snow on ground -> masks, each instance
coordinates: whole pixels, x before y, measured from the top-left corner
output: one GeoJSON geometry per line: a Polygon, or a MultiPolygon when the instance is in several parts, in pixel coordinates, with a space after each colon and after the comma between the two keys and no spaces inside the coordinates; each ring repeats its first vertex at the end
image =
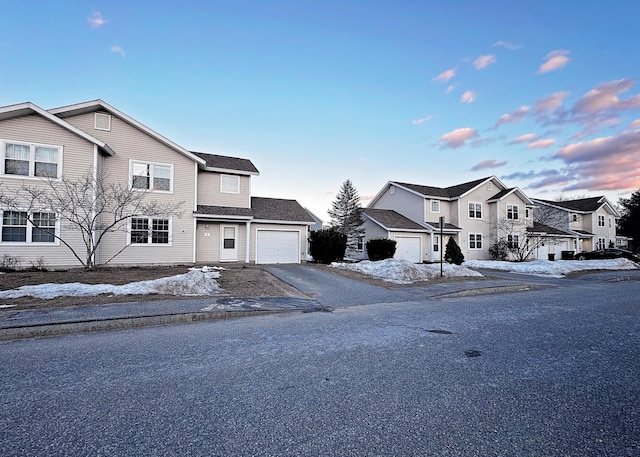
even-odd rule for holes
{"type": "Polygon", "coordinates": [[[573,272],[591,270],[627,270],[640,268],[640,266],[632,261],[627,259],[613,259],[609,260],[588,260],[584,261],[572,260],[561,260],[557,261],[541,260],[536,260],[524,262],[489,261],[473,260],[465,261],[464,265],[470,268],[477,269],[490,269],[508,271],[516,273],[562,277],[573,272]]]}
{"type": "MultiPolygon", "coordinates": [[[[608,260],[570,261],[564,260],[559,261],[537,260],[525,262],[479,261],[472,260],[466,261],[460,266],[444,263],[443,268],[443,276],[448,278],[482,276],[476,269],[491,269],[508,271],[516,273],[563,277],[568,273],[587,270],[627,270],[640,268],[638,264],[626,259],[608,260]]],[[[405,284],[433,279],[440,277],[440,264],[414,264],[406,260],[394,259],[389,259],[381,261],[364,261],[356,263],[333,263],[332,267],[349,269],[394,283],[405,284]]]]}
{"type": "MultiPolygon", "coordinates": [[[[415,264],[407,260],[395,259],[388,259],[379,261],[371,261],[367,260],[356,263],[332,263],[333,267],[353,270],[365,274],[391,282],[401,284],[407,284],[418,281],[422,281],[440,277],[440,264],[415,264]]],[[[482,276],[479,272],[471,270],[465,266],[461,266],[445,263],[443,266],[443,277],[474,277],[482,276]]]]}
{"type": "Polygon", "coordinates": [[[123,285],[100,284],[94,285],[79,283],[31,285],[0,292],[0,299],[8,299],[29,296],[39,299],[50,299],[62,296],[94,296],[102,294],[123,295],[137,295],[158,294],[192,296],[216,294],[220,291],[220,287],[216,279],[220,277],[219,271],[224,269],[219,267],[205,267],[199,268],[191,268],[187,273],[175,276],[131,283],[123,285]]]}

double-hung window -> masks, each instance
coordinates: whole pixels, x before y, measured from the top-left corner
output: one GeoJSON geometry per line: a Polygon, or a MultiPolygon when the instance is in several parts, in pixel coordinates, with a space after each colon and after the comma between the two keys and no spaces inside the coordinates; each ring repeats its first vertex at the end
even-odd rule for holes
{"type": "Polygon", "coordinates": [[[166,164],[161,164],[135,161],[131,163],[131,184],[132,188],[136,189],[167,192],[172,192],[172,184],[173,166],[166,164]]]}
{"type": "Polygon", "coordinates": [[[6,210],[2,212],[1,242],[32,243],[55,243],[56,227],[57,220],[54,213],[44,212],[33,212],[30,219],[27,212],[6,210]]]}
{"type": "Polygon", "coordinates": [[[60,165],[62,153],[62,148],[57,146],[53,146],[7,141],[0,141],[2,158],[2,174],[33,177],[57,178],[60,174],[60,165]]]}
{"type": "Polygon", "coordinates": [[[507,219],[514,220],[520,219],[519,218],[519,209],[518,205],[512,205],[508,204],[506,207],[507,215],[507,219]]]}
{"type": "Polygon", "coordinates": [[[482,218],[482,205],[481,203],[469,202],[468,205],[468,210],[469,218],[473,218],[478,219],[482,218]]]}
{"type": "Polygon", "coordinates": [[[482,234],[478,233],[470,233],[469,236],[469,249],[480,250],[482,249],[482,234]]]}
{"type": "Polygon", "coordinates": [[[600,227],[604,227],[605,225],[605,216],[603,215],[598,215],[598,226],[600,227]]]}
{"type": "Polygon", "coordinates": [[[221,175],[221,179],[220,182],[221,186],[220,191],[223,193],[231,193],[240,194],[240,177],[236,175],[221,175]]]}
{"type": "Polygon", "coordinates": [[[440,201],[438,200],[431,200],[431,212],[434,213],[439,213],[440,211],[440,201]]]}
{"type": "Polygon", "coordinates": [[[510,234],[508,235],[507,244],[509,249],[518,249],[519,247],[519,235],[515,234],[515,235],[510,234]]]}
{"type": "Polygon", "coordinates": [[[166,218],[132,217],[130,221],[130,244],[145,244],[170,245],[171,227],[170,219],[166,218]]]}

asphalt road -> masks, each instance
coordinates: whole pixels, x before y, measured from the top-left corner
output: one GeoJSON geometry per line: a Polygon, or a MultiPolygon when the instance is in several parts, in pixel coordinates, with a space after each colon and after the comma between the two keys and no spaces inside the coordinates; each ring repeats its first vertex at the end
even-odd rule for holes
{"type": "Polygon", "coordinates": [[[434,298],[336,307],[334,311],[263,316],[185,325],[44,338],[0,343],[1,383],[0,456],[115,455],[397,456],[404,455],[464,456],[640,456],[640,281],[606,275],[526,292],[453,298],[434,298]]]}

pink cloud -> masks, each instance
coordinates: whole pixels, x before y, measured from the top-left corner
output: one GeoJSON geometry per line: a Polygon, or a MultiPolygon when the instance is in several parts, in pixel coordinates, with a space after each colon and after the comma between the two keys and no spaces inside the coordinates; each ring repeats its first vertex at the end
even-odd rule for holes
{"type": "Polygon", "coordinates": [[[456,71],[454,67],[445,71],[441,73],[436,77],[433,79],[440,82],[448,83],[456,74],[456,71]]]}
{"type": "Polygon", "coordinates": [[[476,93],[468,90],[463,93],[460,100],[461,103],[467,103],[469,104],[474,102],[476,98],[476,93]]]}
{"type": "Polygon", "coordinates": [[[432,115],[429,115],[418,119],[412,120],[412,125],[419,125],[430,121],[433,117],[432,115]]]}
{"type": "Polygon", "coordinates": [[[92,15],[87,18],[87,21],[92,29],[96,29],[104,25],[107,21],[103,18],[102,17],[100,12],[94,12],[92,15]]]}
{"type": "Polygon", "coordinates": [[[634,108],[640,108],[640,95],[636,95],[626,99],[621,99],[618,95],[631,89],[635,84],[635,80],[631,79],[623,79],[599,85],[585,94],[575,105],[573,108],[574,113],[587,115],[609,111],[616,111],[634,108]]]}
{"type": "Polygon", "coordinates": [[[568,64],[569,60],[568,53],[569,55],[569,50],[556,50],[549,53],[545,58],[545,62],[540,66],[538,70],[538,74],[542,74],[560,69],[568,64]]]}
{"type": "Polygon", "coordinates": [[[474,64],[475,68],[479,70],[487,68],[490,65],[496,62],[497,60],[495,55],[489,54],[487,55],[482,55],[477,58],[474,62],[474,64]]]}
{"type": "Polygon", "coordinates": [[[537,135],[533,133],[529,133],[527,134],[521,135],[513,139],[509,144],[517,144],[528,143],[534,140],[537,136],[537,135]]]}
{"type": "Polygon", "coordinates": [[[630,123],[629,127],[633,129],[640,129],[640,119],[636,119],[630,123]]]}
{"type": "Polygon", "coordinates": [[[568,92],[556,92],[549,96],[539,100],[535,103],[534,108],[534,112],[539,115],[545,113],[554,111],[562,107],[562,102],[571,94],[568,92]]]}
{"type": "Polygon", "coordinates": [[[439,142],[443,143],[442,147],[447,148],[452,148],[454,149],[465,145],[465,142],[469,140],[478,136],[478,132],[474,129],[470,128],[459,128],[447,133],[440,137],[439,142]]]}
{"type": "Polygon", "coordinates": [[[547,148],[551,146],[555,143],[555,139],[540,139],[542,140],[531,141],[527,147],[529,149],[540,149],[547,148]]]}
{"type": "Polygon", "coordinates": [[[515,111],[515,112],[502,115],[498,120],[494,128],[498,127],[505,124],[518,122],[524,119],[525,115],[529,110],[529,106],[522,106],[515,111]]]}
{"type": "Polygon", "coordinates": [[[498,168],[503,166],[507,164],[507,162],[505,161],[499,162],[495,160],[483,160],[475,165],[470,169],[473,171],[477,171],[487,169],[498,168]]]}

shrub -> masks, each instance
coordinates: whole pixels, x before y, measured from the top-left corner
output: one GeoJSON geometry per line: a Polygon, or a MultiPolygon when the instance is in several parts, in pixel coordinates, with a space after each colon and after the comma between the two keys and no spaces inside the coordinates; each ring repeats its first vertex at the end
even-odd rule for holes
{"type": "Polygon", "coordinates": [[[464,261],[464,256],[460,248],[453,238],[451,236],[447,243],[445,251],[444,260],[449,263],[453,263],[457,265],[461,265],[464,261]]]}
{"type": "Polygon", "coordinates": [[[309,239],[310,245],[310,254],[314,261],[326,264],[344,259],[347,243],[347,236],[339,232],[333,228],[329,228],[311,232],[309,239]]]}
{"type": "Polygon", "coordinates": [[[492,260],[502,260],[502,261],[506,260],[510,252],[509,245],[504,239],[502,239],[495,242],[490,246],[488,250],[492,260]]]}
{"type": "Polygon", "coordinates": [[[388,239],[372,239],[367,241],[366,246],[367,254],[370,260],[375,261],[387,259],[393,257],[396,251],[396,241],[388,239]]]}

